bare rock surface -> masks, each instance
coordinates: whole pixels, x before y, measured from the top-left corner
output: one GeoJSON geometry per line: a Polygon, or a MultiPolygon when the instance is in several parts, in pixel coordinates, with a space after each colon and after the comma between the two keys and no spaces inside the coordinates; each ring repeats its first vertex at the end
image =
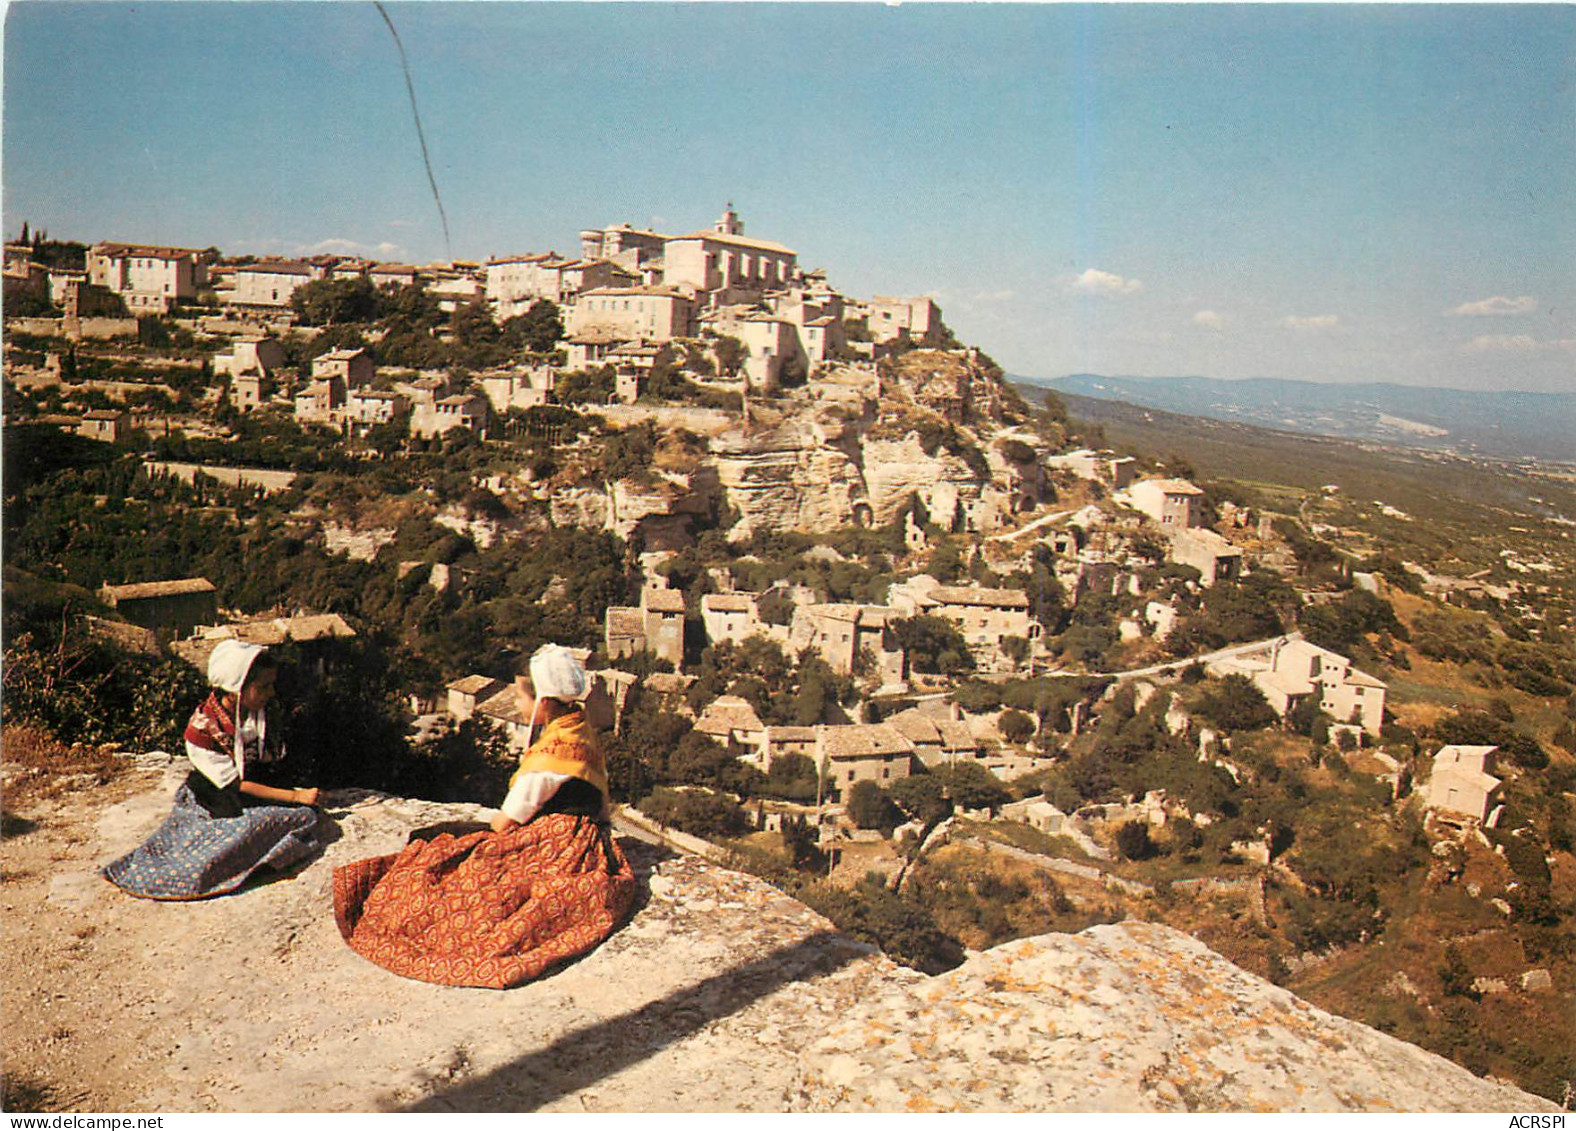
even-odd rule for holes
{"type": "Polygon", "coordinates": [[[114,805],[88,793],[72,795],[5,846],[7,922],[27,924],[6,962],[7,1067],[55,1064],[57,1073],[96,1073],[99,1091],[74,1095],[79,1107],[122,1110],[971,1111],[1046,1110],[1555,1110],[1549,1104],[1357,1024],[1327,1014],[1234,966],[1185,934],[1138,921],[1005,943],[936,978],[898,966],[759,879],[625,837],[642,886],[632,918],[600,949],[538,981],[508,992],[440,987],[401,979],[361,959],[340,940],[330,909],[331,868],[356,858],[398,850],[411,827],[478,816],[482,810],[343,790],[326,798],[338,839],[298,874],[215,900],[167,904],[131,898],[95,876],[96,867],[135,846],[162,819],[185,767],[178,761],[114,805]]]}

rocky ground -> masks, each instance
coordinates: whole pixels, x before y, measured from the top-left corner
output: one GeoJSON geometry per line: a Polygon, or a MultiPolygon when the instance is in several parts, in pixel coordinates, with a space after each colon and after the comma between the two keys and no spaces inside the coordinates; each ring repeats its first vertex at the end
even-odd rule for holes
{"type": "Polygon", "coordinates": [[[1551,1105],[1352,1022],[1334,1017],[1235,967],[1191,937],[1137,921],[1004,944],[934,979],[897,966],[760,880],[628,838],[624,844],[643,881],[635,913],[604,947],[542,980],[510,992],[446,988],[399,979],[353,954],[337,935],[328,898],[333,865],[398,848],[409,828],[479,811],[346,791],[328,797],[339,839],[299,875],[208,902],[162,903],[131,899],[98,877],[96,867],[138,843],[163,817],[183,765],[145,767],[102,788],[29,803],[3,845],[5,1052],[7,1103],[12,1109],[217,1111],[540,1110],[554,1111],[1255,1110],[1553,1110],[1551,1105]]]}

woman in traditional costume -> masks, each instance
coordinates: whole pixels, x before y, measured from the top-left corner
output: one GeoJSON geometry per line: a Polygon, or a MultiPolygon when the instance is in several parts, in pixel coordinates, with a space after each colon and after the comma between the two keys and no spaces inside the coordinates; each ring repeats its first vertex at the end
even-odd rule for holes
{"type": "Polygon", "coordinates": [[[401,853],[361,860],[334,870],[334,906],[339,929],[351,947],[366,958],[402,976],[438,984],[506,988],[536,978],[553,964],[587,953],[608,937],[629,908],[636,888],[633,873],[610,831],[605,760],[581,706],[589,684],[583,667],[567,648],[547,644],[533,655],[513,685],[520,713],[528,722],[527,748],[490,830],[412,838],[401,853]],[[543,727],[540,739],[530,742],[539,722],[543,727]]]}
{"type": "Polygon", "coordinates": [[[230,639],[221,641],[210,656],[207,675],[213,690],[192,715],[184,734],[186,755],[194,768],[176,794],[172,813],[142,846],[102,868],[103,876],[134,896],[165,900],[195,900],[233,891],[254,874],[284,871],[317,852],[317,788],[283,788],[271,783],[289,770],[283,743],[269,736],[266,706],[274,698],[277,664],[263,647],[230,639]]]}

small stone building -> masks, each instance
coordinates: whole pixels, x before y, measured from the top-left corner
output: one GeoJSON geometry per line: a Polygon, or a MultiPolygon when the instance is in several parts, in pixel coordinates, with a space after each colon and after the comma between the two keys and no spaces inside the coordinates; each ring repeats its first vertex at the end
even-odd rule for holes
{"type": "Polygon", "coordinates": [[[207,578],[198,577],[121,585],[103,585],[98,593],[99,599],[129,622],[154,631],[163,640],[191,634],[198,626],[214,623],[218,618],[217,592],[214,586],[207,578]]]}
{"type": "Polygon", "coordinates": [[[1502,781],[1493,774],[1497,746],[1446,745],[1435,754],[1426,800],[1426,807],[1446,819],[1469,819],[1480,823],[1485,821],[1498,800],[1502,781]]]}

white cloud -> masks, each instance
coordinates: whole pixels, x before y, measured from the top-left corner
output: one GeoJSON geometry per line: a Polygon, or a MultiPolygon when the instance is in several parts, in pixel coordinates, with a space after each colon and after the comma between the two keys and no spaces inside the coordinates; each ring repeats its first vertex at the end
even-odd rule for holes
{"type": "Polygon", "coordinates": [[[1523,296],[1515,298],[1497,295],[1480,301],[1461,304],[1452,311],[1453,315],[1464,316],[1515,315],[1533,313],[1537,307],[1537,301],[1531,296],[1523,296]]]}
{"type": "Polygon", "coordinates": [[[368,244],[342,237],[331,237],[309,245],[296,245],[296,254],[312,255],[323,254],[334,254],[364,256],[387,259],[404,255],[404,249],[402,245],[386,241],[375,244],[368,244]]]}
{"type": "Polygon", "coordinates": [[[1475,352],[1494,352],[1527,353],[1550,350],[1565,350],[1576,349],[1576,339],[1561,339],[1539,340],[1527,335],[1490,334],[1476,336],[1466,343],[1463,348],[1475,352]]]}
{"type": "Polygon", "coordinates": [[[1213,330],[1221,330],[1224,326],[1224,318],[1212,310],[1200,310],[1192,316],[1192,322],[1196,325],[1213,330]]]}
{"type": "Polygon", "coordinates": [[[1138,279],[1127,279],[1112,273],[1090,268],[1070,282],[1070,289],[1096,294],[1129,294],[1143,290],[1143,284],[1138,279]]]}
{"type": "Polygon", "coordinates": [[[1281,325],[1287,328],[1299,331],[1307,331],[1329,329],[1338,325],[1340,318],[1336,315],[1319,315],[1317,316],[1288,316],[1281,320],[1281,325]]]}

